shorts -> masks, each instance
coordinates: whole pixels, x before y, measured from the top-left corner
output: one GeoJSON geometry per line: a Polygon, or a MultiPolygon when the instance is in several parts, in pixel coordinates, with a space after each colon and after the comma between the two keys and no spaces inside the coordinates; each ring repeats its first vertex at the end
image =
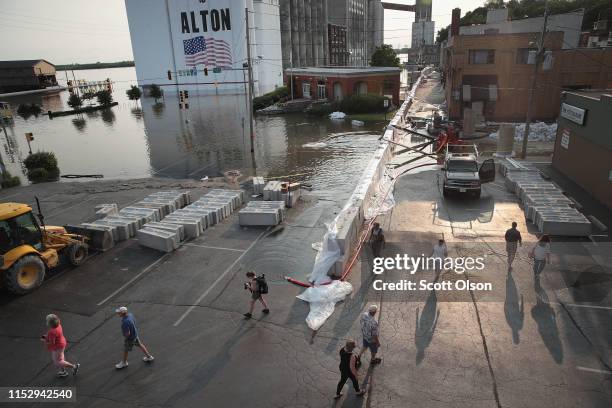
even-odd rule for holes
{"type": "Polygon", "coordinates": [[[262,296],[260,292],[252,292],[251,295],[252,300],[257,300],[261,298],[262,296]]]}
{"type": "Polygon", "coordinates": [[[379,345],[373,342],[369,342],[365,339],[363,339],[363,348],[366,349],[371,349],[369,350],[373,353],[377,353],[379,346],[379,345]]]}
{"type": "Polygon", "coordinates": [[[127,352],[132,351],[133,347],[136,346],[140,347],[141,343],[140,344],[139,338],[135,338],[137,339],[125,339],[124,344],[124,351],[127,352]]]}

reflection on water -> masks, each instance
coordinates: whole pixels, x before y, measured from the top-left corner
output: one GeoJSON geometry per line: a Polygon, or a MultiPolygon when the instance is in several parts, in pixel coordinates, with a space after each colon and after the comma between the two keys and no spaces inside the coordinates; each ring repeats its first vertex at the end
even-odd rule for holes
{"type": "MultiPolygon", "coordinates": [[[[28,152],[24,132],[33,132],[35,139],[32,143],[33,151],[46,150],[56,153],[62,174],[102,174],[107,178],[130,178],[154,176],[198,179],[204,176],[217,176],[228,170],[238,170],[243,174],[278,176],[290,175],[292,180],[308,182],[321,194],[340,199],[350,192],[376,146],[376,140],[384,124],[355,128],[348,122],[336,122],[323,118],[313,118],[300,114],[256,117],[255,155],[251,156],[246,99],[242,94],[232,95],[200,96],[190,93],[190,110],[180,111],[177,97],[167,88],[165,98],[156,104],[153,98],[144,98],[137,104],[128,100],[125,92],[135,81],[134,68],[115,69],[75,71],[77,78],[99,80],[109,77],[114,81],[114,99],[120,104],[113,108],[72,116],[63,116],[50,119],[45,115],[24,119],[16,116],[15,122],[2,137],[3,148],[0,152],[9,171],[25,179],[21,161],[28,152]]],[[[43,112],[67,109],[68,91],[54,94],[6,98],[15,111],[20,103],[36,103],[42,105],[43,112]]]]}

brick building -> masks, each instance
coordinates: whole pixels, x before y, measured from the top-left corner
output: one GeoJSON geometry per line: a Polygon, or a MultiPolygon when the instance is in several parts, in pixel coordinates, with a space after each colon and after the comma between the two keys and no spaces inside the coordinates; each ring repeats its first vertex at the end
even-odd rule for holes
{"type": "Polygon", "coordinates": [[[400,74],[400,68],[388,67],[320,67],[316,68],[289,68],[285,70],[285,83],[288,88],[293,90],[293,97],[298,98],[306,98],[322,100],[340,100],[347,96],[355,94],[363,95],[367,94],[384,95],[390,95],[394,105],[399,106],[400,74]]]}
{"type": "MultiPolygon", "coordinates": [[[[445,74],[446,94],[450,119],[462,119],[464,108],[470,108],[483,115],[486,120],[499,121],[520,121],[525,119],[528,103],[529,90],[532,82],[536,49],[539,39],[542,22],[540,18],[507,21],[507,9],[499,19],[492,13],[486,17],[491,23],[462,27],[458,27],[460,10],[455,8],[451,25],[451,34],[442,53],[442,68],[445,74]]],[[[612,48],[577,48],[582,17],[581,12],[550,16],[547,35],[544,44],[545,51],[544,61],[540,62],[534,97],[533,118],[539,120],[554,120],[559,112],[561,92],[565,90],[590,89],[612,89],[612,48]]]]}
{"type": "MultiPolygon", "coordinates": [[[[451,37],[445,52],[446,96],[449,107],[449,116],[454,119],[461,118],[464,108],[471,108],[482,113],[487,120],[500,121],[524,120],[526,115],[529,91],[533,74],[533,64],[530,56],[537,33],[517,33],[513,34],[463,35],[451,37]]],[[[554,120],[559,112],[560,98],[562,90],[592,89],[612,89],[612,49],[562,49],[564,32],[548,32],[545,39],[546,58],[539,70],[536,84],[533,118],[540,120],[554,120]]]]}
{"type": "Polygon", "coordinates": [[[612,210],[612,141],[609,130],[609,119],[612,112],[612,93],[592,92],[564,92],[561,98],[560,115],[557,121],[558,125],[552,164],[554,168],[561,172],[592,195],[592,196],[612,210]]]}

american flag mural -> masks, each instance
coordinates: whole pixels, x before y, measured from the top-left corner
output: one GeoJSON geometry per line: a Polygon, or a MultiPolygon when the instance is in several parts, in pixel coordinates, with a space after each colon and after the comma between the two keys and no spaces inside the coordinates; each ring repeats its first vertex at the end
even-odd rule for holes
{"type": "Polygon", "coordinates": [[[192,38],[183,41],[186,66],[195,66],[199,64],[211,67],[231,67],[232,63],[231,49],[226,41],[212,38],[205,38],[202,36],[192,38]]]}

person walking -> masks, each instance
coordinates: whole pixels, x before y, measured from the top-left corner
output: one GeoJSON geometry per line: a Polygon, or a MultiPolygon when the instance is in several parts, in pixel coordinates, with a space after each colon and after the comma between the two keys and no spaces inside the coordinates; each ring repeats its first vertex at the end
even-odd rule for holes
{"type": "Polygon", "coordinates": [[[365,390],[360,390],[359,384],[357,378],[357,365],[356,367],[357,356],[352,352],[355,348],[355,341],[351,340],[348,340],[345,345],[340,351],[340,362],[339,366],[341,377],[337,385],[336,395],[333,398],[338,399],[343,395],[341,391],[348,379],[350,379],[355,390],[357,396],[362,396],[365,394],[365,390]]]}
{"type": "Polygon", "coordinates": [[[258,279],[253,271],[246,272],[246,276],[249,280],[249,282],[245,283],[245,289],[248,289],[251,293],[251,297],[250,301],[249,312],[244,314],[246,319],[251,319],[254,308],[255,302],[259,300],[262,304],[264,308],[263,311],[264,314],[268,314],[269,310],[268,306],[265,300],[262,295],[263,295],[261,278],[258,279]]]}
{"type": "Polygon", "coordinates": [[[360,351],[359,356],[359,361],[366,349],[369,349],[371,353],[371,357],[370,364],[374,365],[380,363],[381,359],[376,357],[380,345],[379,338],[379,326],[377,321],[375,318],[378,308],[376,305],[371,305],[367,312],[363,313],[360,321],[363,340],[363,346],[360,351]]]}
{"type": "Polygon", "coordinates": [[[141,349],[144,354],[143,361],[146,362],[151,362],[155,359],[149,352],[144,343],[141,342],[133,314],[128,312],[127,307],[122,306],[115,310],[115,311],[121,319],[121,328],[124,338],[124,348],[123,357],[121,361],[115,365],[115,369],[122,369],[128,367],[128,355],[135,345],[136,346],[141,349]]]}
{"type": "Polygon", "coordinates": [[[374,258],[377,258],[381,256],[381,251],[385,245],[385,238],[384,233],[379,223],[374,223],[373,226],[370,237],[369,242],[371,246],[374,258]]]}
{"type": "Polygon", "coordinates": [[[540,275],[547,263],[550,263],[550,237],[546,234],[541,237],[537,243],[533,248],[530,253],[530,257],[534,260],[533,270],[534,274],[534,279],[537,285],[539,285],[539,281],[540,275]]]}
{"type": "Polygon", "coordinates": [[[518,245],[522,246],[522,238],[520,233],[517,229],[517,222],[512,222],[511,228],[506,231],[505,235],[507,258],[508,266],[508,270],[512,270],[512,264],[515,258],[518,245]]]}
{"type": "Polygon", "coordinates": [[[57,373],[57,377],[65,377],[69,375],[65,368],[71,368],[74,376],[76,376],[80,367],[80,363],[71,363],[65,360],[64,353],[67,343],[67,342],[63,334],[63,329],[59,317],[53,313],[46,316],[46,324],[48,328],[47,333],[41,336],[41,341],[45,343],[48,351],[50,352],[53,365],[61,370],[57,373]]]}
{"type": "Polygon", "coordinates": [[[444,239],[440,239],[433,247],[431,256],[434,261],[434,266],[436,274],[436,282],[443,267],[444,261],[448,256],[448,252],[446,244],[444,239]]]}

